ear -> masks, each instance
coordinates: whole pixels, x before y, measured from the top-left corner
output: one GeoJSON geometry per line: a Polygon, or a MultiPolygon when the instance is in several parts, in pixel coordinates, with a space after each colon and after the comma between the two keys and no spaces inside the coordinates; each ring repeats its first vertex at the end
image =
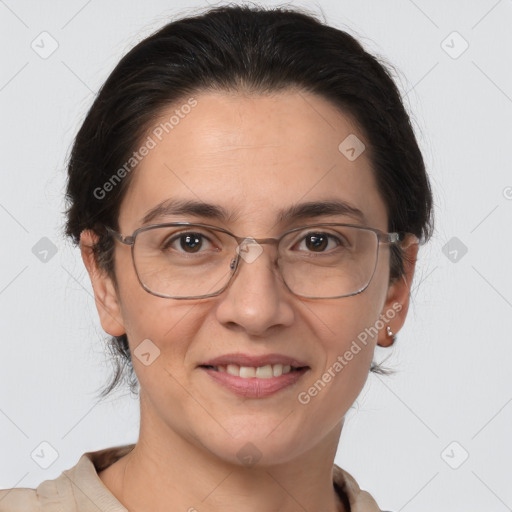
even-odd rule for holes
{"type": "Polygon", "coordinates": [[[380,317],[388,320],[379,332],[377,344],[383,347],[388,347],[392,345],[394,339],[386,333],[388,325],[394,335],[401,329],[405,321],[407,315],[409,304],[411,283],[412,284],[419,246],[419,241],[417,237],[413,235],[409,235],[402,243],[402,247],[404,252],[404,274],[389,285],[386,301],[380,317]]]}
{"type": "Polygon", "coordinates": [[[103,329],[109,334],[113,336],[119,336],[125,334],[124,322],[121,313],[121,309],[119,299],[113,282],[105,270],[99,267],[93,250],[93,246],[98,239],[98,235],[91,230],[85,230],[81,232],[80,241],[80,247],[82,258],[89,274],[94,292],[95,302],[103,329]]]}

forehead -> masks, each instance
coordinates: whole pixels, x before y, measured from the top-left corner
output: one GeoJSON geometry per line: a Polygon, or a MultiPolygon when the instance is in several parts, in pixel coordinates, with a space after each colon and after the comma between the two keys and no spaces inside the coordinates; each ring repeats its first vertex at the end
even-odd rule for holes
{"type": "MultiPolygon", "coordinates": [[[[368,224],[383,229],[388,228],[385,206],[378,192],[367,150],[354,159],[353,147],[358,153],[366,140],[355,123],[326,100],[311,93],[289,91],[268,95],[247,95],[217,92],[196,94],[193,102],[185,100],[161,112],[143,141],[150,149],[134,169],[130,185],[121,206],[119,224],[127,232],[141,226],[150,210],[170,200],[191,201],[221,206],[229,214],[223,221],[232,223],[225,227],[263,230],[284,227],[287,220],[281,213],[288,208],[306,202],[337,200],[362,211],[368,224]]],[[[179,218],[175,216],[161,220],[205,220],[206,216],[179,218]]]]}

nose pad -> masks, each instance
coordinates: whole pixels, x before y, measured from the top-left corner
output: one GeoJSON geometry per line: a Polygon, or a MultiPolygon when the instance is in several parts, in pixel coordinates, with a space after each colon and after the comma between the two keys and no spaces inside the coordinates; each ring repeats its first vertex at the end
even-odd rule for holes
{"type": "MultiPolygon", "coordinates": [[[[250,264],[257,260],[260,255],[264,252],[263,245],[259,243],[253,238],[248,237],[243,240],[236,248],[237,255],[232,259],[229,266],[233,274],[231,279],[233,279],[240,266],[241,260],[243,260],[245,264],[250,264]]],[[[271,259],[271,265],[277,268],[280,279],[282,280],[282,276],[280,274],[279,266],[277,258],[273,257],[271,259]]]]}
{"type": "Polygon", "coordinates": [[[254,239],[250,237],[246,238],[237,246],[236,251],[239,256],[247,263],[251,263],[257,259],[263,252],[263,247],[254,239]]]}

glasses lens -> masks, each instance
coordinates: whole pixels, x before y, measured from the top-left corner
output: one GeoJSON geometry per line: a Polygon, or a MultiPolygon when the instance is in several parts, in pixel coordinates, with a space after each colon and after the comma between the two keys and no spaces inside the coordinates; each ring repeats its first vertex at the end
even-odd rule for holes
{"type": "Polygon", "coordinates": [[[360,292],[367,286],[371,279],[375,270],[377,260],[378,238],[375,232],[367,229],[343,226],[315,226],[290,233],[282,240],[280,264],[284,280],[292,291],[298,295],[310,298],[332,298],[350,295],[360,292]]]}
{"type": "MultiPolygon", "coordinates": [[[[237,242],[233,237],[223,232],[194,225],[181,226],[160,226],[139,232],[134,247],[134,259],[136,271],[143,286],[152,293],[165,297],[182,298],[199,297],[217,293],[227,285],[233,273],[231,265],[237,254],[237,242]]],[[[291,291],[298,295],[310,298],[332,298],[355,294],[366,288],[374,273],[377,261],[378,237],[374,231],[355,227],[321,225],[291,232],[281,239],[279,263],[284,280],[291,291]]],[[[246,259],[248,265],[252,259],[246,259]]]]}
{"type": "Polygon", "coordinates": [[[228,234],[192,225],[186,226],[172,226],[152,228],[138,233],[134,247],[134,262],[140,280],[146,289],[157,295],[180,298],[201,296],[214,293],[222,289],[227,283],[232,273],[230,265],[236,253],[237,241],[228,234]]]}

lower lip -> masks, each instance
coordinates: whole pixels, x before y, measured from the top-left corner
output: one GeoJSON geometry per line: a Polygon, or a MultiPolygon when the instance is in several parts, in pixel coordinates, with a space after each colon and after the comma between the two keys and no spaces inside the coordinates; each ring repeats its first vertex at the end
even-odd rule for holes
{"type": "Polygon", "coordinates": [[[273,394],[281,390],[294,384],[307,372],[308,368],[303,368],[299,370],[293,371],[278,377],[273,377],[266,379],[256,378],[244,378],[231,375],[226,372],[222,372],[209,368],[199,367],[203,370],[213,379],[237,395],[247,398],[262,398],[273,394]]]}

